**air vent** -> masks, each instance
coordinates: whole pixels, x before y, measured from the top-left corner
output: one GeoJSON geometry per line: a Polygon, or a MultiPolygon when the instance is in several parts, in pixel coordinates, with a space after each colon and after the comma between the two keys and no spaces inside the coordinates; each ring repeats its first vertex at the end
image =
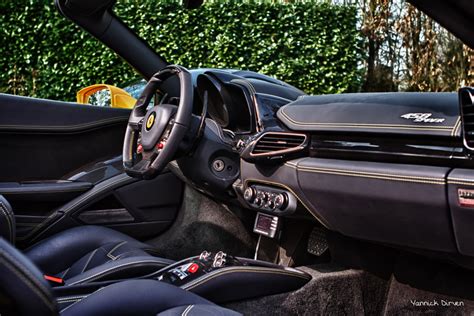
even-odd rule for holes
{"type": "Polygon", "coordinates": [[[464,143],[467,148],[474,151],[474,89],[470,88],[463,88],[460,92],[460,98],[462,121],[463,131],[464,143]]]}
{"type": "Polygon", "coordinates": [[[269,132],[261,136],[256,142],[250,155],[256,156],[265,155],[274,155],[287,153],[297,151],[304,149],[304,147],[307,137],[303,134],[283,133],[279,133],[269,132]]]}

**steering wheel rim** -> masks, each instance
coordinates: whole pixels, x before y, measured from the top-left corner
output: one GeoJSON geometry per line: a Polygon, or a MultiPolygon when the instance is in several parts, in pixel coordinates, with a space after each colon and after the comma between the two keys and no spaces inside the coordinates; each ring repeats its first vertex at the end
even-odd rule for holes
{"type": "Polygon", "coordinates": [[[164,68],[154,75],[148,82],[136,103],[130,115],[124,139],[123,154],[123,166],[127,174],[133,177],[143,179],[150,179],[159,174],[174,157],[189,127],[191,121],[193,102],[193,86],[191,74],[183,66],[171,65],[164,68]],[[147,108],[156,91],[164,81],[175,75],[179,77],[180,87],[179,105],[159,104],[148,110],[147,108]]]}

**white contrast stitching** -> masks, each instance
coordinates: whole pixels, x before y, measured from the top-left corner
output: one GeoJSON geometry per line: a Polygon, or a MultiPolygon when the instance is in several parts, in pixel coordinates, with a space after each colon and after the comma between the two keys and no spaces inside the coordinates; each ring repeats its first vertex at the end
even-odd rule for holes
{"type": "Polygon", "coordinates": [[[100,288],[94,292],[88,295],[87,295],[82,299],[77,301],[72,304],[71,304],[65,308],[60,311],[60,313],[62,313],[69,308],[73,306],[79,302],[93,294],[98,292],[105,288],[106,287],[101,287],[103,288],[100,288]]]}
{"type": "Polygon", "coordinates": [[[339,175],[347,176],[368,178],[397,181],[430,184],[446,184],[446,181],[442,178],[425,177],[405,175],[400,175],[362,171],[327,168],[320,168],[304,166],[299,166],[292,164],[287,163],[286,165],[299,171],[308,172],[339,175]]]}
{"type": "Polygon", "coordinates": [[[13,244],[15,236],[13,234],[13,224],[11,219],[10,216],[9,212],[6,210],[6,206],[4,206],[4,204],[0,202],[0,210],[4,213],[8,223],[9,233],[10,238],[10,242],[12,242],[13,244]]]}
{"type": "Polygon", "coordinates": [[[5,252],[2,254],[9,259],[7,260],[0,257],[0,261],[4,261],[4,266],[17,275],[23,282],[26,285],[38,295],[42,299],[45,304],[51,311],[55,310],[54,306],[47,296],[48,291],[44,289],[36,282],[36,278],[30,275],[30,273],[24,269],[21,268],[20,263],[15,259],[5,252]],[[10,260],[11,262],[7,261],[10,260]],[[27,274],[25,275],[22,274],[27,274]]]}
{"type": "Polygon", "coordinates": [[[279,270],[271,268],[255,267],[230,267],[228,268],[223,268],[214,272],[205,275],[189,283],[182,286],[183,289],[190,290],[219,276],[231,273],[260,273],[275,274],[291,276],[298,277],[304,279],[309,279],[308,275],[298,271],[279,270]]]}
{"type": "Polygon", "coordinates": [[[114,247],[107,253],[107,257],[108,257],[113,260],[115,261],[117,258],[117,256],[114,256],[112,253],[126,243],[128,242],[126,241],[124,241],[120,243],[114,247]]]}
{"type": "Polygon", "coordinates": [[[183,312],[181,315],[183,316],[187,316],[189,312],[194,306],[195,305],[189,305],[183,312]]]}
{"type": "Polygon", "coordinates": [[[95,254],[98,250],[100,248],[98,248],[94,250],[89,257],[84,266],[81,272],[82,273],[87,270],[87,267],[95,254]]]}
{"type": "Polygon", "coordinates": [[[155,261],[149,261],[145,260],[143,261],[137,261],[131,262],[113,267],[110,268],[96,273],[92,275],[76,281],[71,283],[67,284],[68,286],[73,285],[75,285],[81,283],[85,281],[89,281],[94,279],[98,276],[102,276],[106,275],[107,272],[113,272],[122,270],[121,268],[130,266],[136,264],[142,264],[146,263],[155,264],[162,266],[162,263],[155,261]]]}
{"type": "Polygon", "coordinates": [[[381,124],[359,123],[312,123],[300,122],[295,120],[289,116],[289,114],[285,113],[285,106],[279,110],[284,117],[292,123],[296,125],[305,126],[312,126],[325,128],[342,127],[353,128],[357,128],[394,129],[400,129],[423,130],[451,131],[457,126],[418,126],[403,124],[381,124]]]}
{"type": "Polygon", "coordinates": [[[68,301],[69,300],[73,300],[82,299],[88,296],[89,295],[80,295],[82,296],[78,296],[62,297],[57,299],[58,302],[68,301]]]}

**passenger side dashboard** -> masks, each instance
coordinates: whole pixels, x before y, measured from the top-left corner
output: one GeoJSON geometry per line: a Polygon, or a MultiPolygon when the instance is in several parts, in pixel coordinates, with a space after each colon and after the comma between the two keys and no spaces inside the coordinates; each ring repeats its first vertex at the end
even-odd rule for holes
{"type": "MultiPolygon", "coordinates": [[[[328,229],[353,238],[434,254],[450,254],[450,260],[466,263],[465,256],[474,257],[474,238],[471,231],[474,224],[474,176],[472,155],[465,137],[471,137],[470,111],[473,101],[472,90],[461,90],[461,103],[458,107],[456,94],[399,94],[375,94],[302,97],[278,110],[278,120],[284,124],[280,133],[299,133],[308,137],[307,151],[303,151],[299,157],[284,157],[279,161],[245,159],[245,150],[241,164],[242,194],[251,188],[262,186],[285,191],[296,197],[299,212],[303,211],[328,229]],[[298,113],[298,103],[308,113],[319,113],[316,124],[311,124],[311,116],[298,113]],[[362,112],[377,109],[389,118],[366,117],[362,112]],[[413,117],[412,112],[431,119],[420,122],[402,117],[413,117]],[[288,116],[282,116],[282,112],[299,116],[299,125],[288,116]],[[346,121],[338,128],[337,123],[342,118],[346,121]],[[367,110],[360,102],[369,103],[367,110]]],[[[259,212],[263,212],[279,216],[278,212],[272,212],[266,208],[247,203],[247,207],[259,212]]]]}

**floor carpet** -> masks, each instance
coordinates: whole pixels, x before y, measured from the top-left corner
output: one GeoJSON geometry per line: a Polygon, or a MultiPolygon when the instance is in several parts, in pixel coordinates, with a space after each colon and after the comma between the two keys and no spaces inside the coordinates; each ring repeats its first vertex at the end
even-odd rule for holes
{"type": "Polygon", "coordinates": [[[214,201],[186,185],[184,196],[184,200],[177,218],[172,226],[165,233],[154,239],[146,241],[158,250],[160,256],[176,260],[181,260],[188,257],[198,255],[204,250],[214,252],[222,250],[231,255],[246,257],[253,257],[256,243],[256,239],[254,234],[249,229],[237,216],[226,207],[214,201]]]}

